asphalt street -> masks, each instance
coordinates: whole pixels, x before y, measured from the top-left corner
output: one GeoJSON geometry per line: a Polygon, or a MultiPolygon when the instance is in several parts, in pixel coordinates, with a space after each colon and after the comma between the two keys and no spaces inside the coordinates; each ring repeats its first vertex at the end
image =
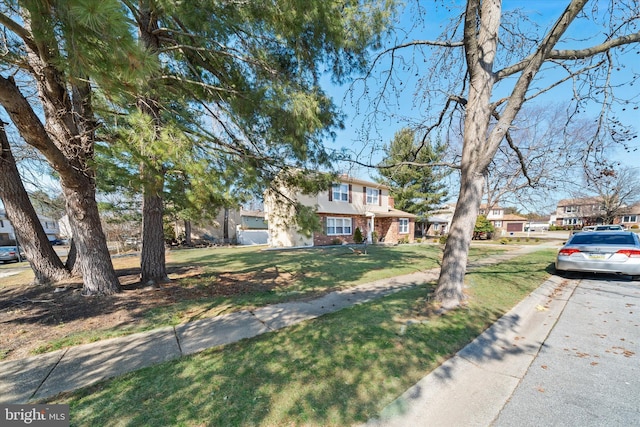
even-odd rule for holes
{"type": "Polygon", "coordinates": [[[621,278],[583,277],[544,344],[510,399],[494,422],[493,426],[639,426],[640,420],[640,283],[621,278]]]}

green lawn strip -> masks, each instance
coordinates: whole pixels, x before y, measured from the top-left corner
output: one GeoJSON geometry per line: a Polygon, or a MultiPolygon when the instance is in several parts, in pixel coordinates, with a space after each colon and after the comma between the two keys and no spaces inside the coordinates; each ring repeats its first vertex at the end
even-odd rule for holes
{"type": "MultiPolygon", "coordinates": [[[[292,278],[292,282],[270,288],[261,283],[256,284],[255,289],[247,288],[245,292],[228,296],[210,297],[179,301],[170,305],[148,310],[140,321],[114,329],[101,329],[71,334],[38,347],[33,354],[45,353],[67,347],[183,323],[221,314],[283,302],[322,295],[331,291],[386,278],[438,267],[442,249],[436,245],[402,245],[393,247],[385,246],[368,246],[366,255],[356,255],[347,247],[334,247],[275,251],[252,247],[241,247],[172,251],[170,266],[200,266],[204,274],[179,281],[180,286],[197,286],[205,289],[216,284],[217,276],[226,273],[251,273],[277,270],[281,275],[287,273],[292,278]]],[[[505,252],[505,248],[499,247],[471,248],[470,260],[478,259],[505,252]]]]}
{"type": "Polygon", "coordinates": [[[131,373],[56,399],[49,403],[70,403],[72,425],[125,425],[132,426],[155,425],[189,426],[210,425],[239,426],[307,425],[314,426],[343,426],[363,422],[379,413],[383,407],[465,345],[544,281],[555,251],[542,251],[471,271],[468,282],[471,298],[467,307],[426,321],[415,315],[422,311],[433,284],[420,286],[365,304],[346,309],[285,329],[131,373]]]}

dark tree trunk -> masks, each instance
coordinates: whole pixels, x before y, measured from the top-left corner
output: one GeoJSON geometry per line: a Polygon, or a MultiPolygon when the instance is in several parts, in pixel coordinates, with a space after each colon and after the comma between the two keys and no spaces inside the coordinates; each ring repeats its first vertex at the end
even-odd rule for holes
{"type": "MultiPolygon", "coordinates": [[[[161,161],[151,155],[146,165],[142,166],[141,174],[143,182],[143,212],[141,266],[141,281],[152,286],[162,282],[169,281],[166,271],[163,220],[163,199],[164,173],[161,161]]],[[[157,54],[160,43],[155,32],[158,28],[157,18],[151,10],[149,4],[141,1],[141,11],[139,19],[139,28],[140,36],[147,50],[153,54],[157,54]]],[[[137,103],[139,110],[152,117],[155,138],[159,138],[161,125],[160,110],[157,100],[153,95],[155,91],[150,87],[145,97],[140,97],[137,103]]],[[[156,141],[147,141],[152,145],[156,141]]],[[[140,149],[144,153],[144,146],[140,149]]]]}
{"type": "Polygon", "coordinates": [[[67,209],[77,254],[76,261],[79,269],[82,273],[84,285],[83,295],[107,295],[120,292],[120,284],[112,263],[105,236],[102,229],[95,197],[95,188],[87,182],[87,187],[70,188],[63,185],[63,191],[67,204],[67,209]]]}
{"type": "MultiPolygon", "coordinates": [[[[163,232],[163,200],[160,194],[148,188],[144,191],[143,202],[142,242],[141,263],[141,282],[150,285],[156,285],[160,283],[169,281],[166,271],[166,265],[163,232]]],[[[149,187],[148,180],[145,187],[149,187]]],[[[162,183],[161,179],[158,184],[162,183]]]]}
{"type": "Polygon", "coordinates": [[[80,275],[79,266],[76,261],[77,261],[77,250],[75,242],[73,238],[70,241],[68,254],[65,264],[66,269],[70,271],[74,275],[80,275]]]}
{"type": "Polygon", "coordinates": [[[93,134],[91,130],[95,125],[91,120],[89,89],[88,84],[83,88],[76,88],[73,93],[76,105],[82,107],[81,111],[74,110],[71,98],[62,83],[66,80],[52,65],[44,62],[36,52],[30,52],[28,56],[33,75],[36,81],[46,120],[46,129],[13,80],[0,77],[0,102],[4,107],[26,142],[41,152],[59,175],[66,203],[66,208],[77,249],[79,270],[82,275],[84,284],[83,295],[112,294],[120,291],[120,284],[112,264],[105,237],[103,233],[95,197],[95,175],[89,164],[93,157],[93,134]]]}
{"type": "Polygon", "coordinates": [[[229,243],[229,208],[225,207],[224,209],[223,224],[223,237],[224,243],[229,243]]]}
{"type": "Polygon", "coordinates": [[[51,284],[71,276],[50,244],[24,187],[15,162],[4,128],[4,124],[0,123],[0,197],[4,204],[7,216],[14,228],[17,238],[24,250],[35,276],[35,283],[40,284],[51,284]]]}
{"type": "Polygon", "coordinates": [[[191,245],[192,243],[191,235],[192,229],[190,220],[184,220],[185,237],[185,241],[186,245],[191,245]]]}

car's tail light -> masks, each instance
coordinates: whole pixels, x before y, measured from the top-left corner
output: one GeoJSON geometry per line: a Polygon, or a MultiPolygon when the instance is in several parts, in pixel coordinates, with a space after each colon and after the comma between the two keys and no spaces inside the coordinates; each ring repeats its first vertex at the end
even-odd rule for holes
{"type": "Polygon", "coordinates": [[[635,258],[640,257],[640,250],[623,249],[625,250],[621,250],[617,251],[618,254],[622,254],[627,256],[630,257],[635,258]]]}
{"type": "Polygon", "coordinates": [[[569,256],[575,253],[581,252],[580,251],[579,249],[571,248],[564,248],[559,251],[559,253],[560,255],[569,256]]]}

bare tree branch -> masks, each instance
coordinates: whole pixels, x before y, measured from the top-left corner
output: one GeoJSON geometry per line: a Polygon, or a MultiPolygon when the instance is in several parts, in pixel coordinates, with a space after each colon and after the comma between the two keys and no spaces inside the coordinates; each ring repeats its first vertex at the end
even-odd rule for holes
{"type": "MultiPolygon", "coordinates": [[[[640,32],[627,35],[614,39],[609,40],[601,44],[587,48],[572,50],[551,50],[546,56],[545,60],[575,60],[588,58],[608,51],[614,48],[632,43],[640,42],[640,32]]],[[[500,80],[522,71],[526,68],[528,63],[532,60],[535,54],[532,54],[518,63],[504,68],[496,73],[496,79],[500,80]]]]}

